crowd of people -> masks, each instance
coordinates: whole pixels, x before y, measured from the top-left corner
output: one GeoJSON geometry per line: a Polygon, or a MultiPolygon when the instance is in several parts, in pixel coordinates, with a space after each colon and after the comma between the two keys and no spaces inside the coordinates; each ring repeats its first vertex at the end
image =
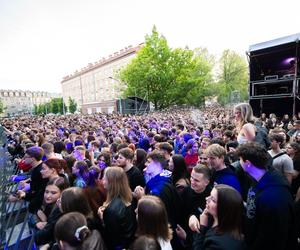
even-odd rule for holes
{"type": "Polygon", "coordinates": [[[299,249],[300,231],[300,115],[292,117],[285,115],[281,118],[273,114],[254,117],[250,104],[242,103],[232,108],[213,106],[200,110],[190,109],[156,112],[139,116],[131,115],[109,114],[50,116],[28,116],[4,119],[2,124],[9,139],[8,149],[18,167],[18,172],[9,179],[18,184],[18,191],[8,196],[8,203],[24,199],[29,202],[29,224],[34,236],[35,243],[43,249],[176,249],[299,249]]]}

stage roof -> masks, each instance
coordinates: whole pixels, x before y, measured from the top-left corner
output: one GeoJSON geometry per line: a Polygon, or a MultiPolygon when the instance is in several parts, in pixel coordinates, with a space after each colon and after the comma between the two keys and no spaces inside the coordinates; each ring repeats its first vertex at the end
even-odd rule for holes
{"type": "Polygon", "coordinates": [[[284,44],[295,42],[298,42],[300,39],[300,33],[298,33],[293,35],[292,35],[268,41],[252,45],[250,45],[249,50],[249,52],[260,50],[267,48],[278,46],[284,44]]]}

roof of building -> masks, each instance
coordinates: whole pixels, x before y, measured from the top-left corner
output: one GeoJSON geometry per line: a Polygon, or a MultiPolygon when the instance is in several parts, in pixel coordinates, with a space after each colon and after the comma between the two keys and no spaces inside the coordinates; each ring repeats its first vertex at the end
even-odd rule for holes
{"type": "Polygon", "coordinates": [[[112,54],[107,58],[104,57],[98,61],[94,63],[90,63],[79,71],[77,70],[72,74],[65,76],[61,82],[62,83],[63,83],[78,76],[93,70],[97,68],[99,68],[105,65],[117,60],[121,58],[137,52],[139,50],[140,50],[143,45],[143,43],[142,43],[135,47],[133,47],[130,45],[119,51],[112,54]]]}

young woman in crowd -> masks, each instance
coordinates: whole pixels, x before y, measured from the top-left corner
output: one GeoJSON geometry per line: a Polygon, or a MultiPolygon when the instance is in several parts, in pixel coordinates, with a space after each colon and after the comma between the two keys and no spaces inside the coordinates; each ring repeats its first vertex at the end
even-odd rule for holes
{"type": "Polygon", "coordinates": [[[97,158],[97,166],[98,166],[100,170],[99,179],[102,179],[104,175],[104,171],[107,167],[111,166],[111,154],[108,152],[101,152],[97,158]]]}
{"type": "Polygon", "coordinates": [[[195,236],[192,249],[195,250],[215,249],[224,250],[241,250],[246,248],[244,243],[241,229],[242,225],[243,202],[239,192],[229,186],[220,184],[215,186],[211,192],[210,196],[206,198],[206,208],[200,216],[200,232],[195,236]]]}
{"type": "Polygon", "coordinates": [[[157,240],[162,250],[171,250],[172,247],[170,242],[172,238],[172,231],[170,226],[168,222],[168,218],[166,210],[164,205],[162,201],[157,196],[146,195],[139,200],[137,209],[136,211],[138,223],[137,236],[150,236],[157,240]]]}
{"type": "Polygon", "coordinates": [[[96,229],[101,230],[100,220],[96,217],[94,217],[93,211],[92,211],[85,193],[82,188],[76,187],[71,187],[63,191],[61,197],[59,206],[62,213],[63,211],[64,215],[65,213],[74,212],[79,212],[84,215],[87,221],[89,229],[96,229]]]}
{"type": "Polygon", "coordinates": [[[132,205],[132,193],[129,185],[127,176],[123,169],[119,167],[110,167],[105,170],[103,181],[104,187],[107,192],[107,198],[103,205],[98,209],[98,214],[103,223],[104,229],[104,237],[106,241],[108,249],[120,249],[127,248],[132,242],[134,238],[134,234],[136,229],[136,223],[135,216],[132,205]]]}
{"type": "Polygon", "coordinates": [[[254,119],[253,112],[251,106],[247,103],[243,103],[236,105],[234,108],[234,112],[236,124],[237,136],[237,140],[239,144],[243,144],[250,141],[253,141],[255,137],[256,133],[256,129],[254,125],[254,119]]]}
{"type": "Polygon", "coordinates": [[[56,203],[59,198],[60,198],[62,190],[65,188],[65,184],[63,180],[59,179],[62,177],[56,177],[48,182],[44,194],[44,201],[42,207],[37,211],[36,216],[32,217],[37,220],[33,223],[36,225],[34,225],[37,229],[42,230],[46,225],[51,212],[53,212],[56,207],[56,203]]]}
{"type": "Polygon", "coordinates": [[[296,142],[292,142],[288,144],[287,143],[286,151],[288,155],[292,158],[294,167],[294,171],[292,183],[291,187],[293,195],[295,196],[297,193],[300,186],[300,148],[300,144],[296,142]]]}
{"type": "Polygon", "coordinates": [[[190,179],[189,181],[190,175],[190,173],[188,172],[184,157],[183,156],[179,154],[176,154],[172,156],[169,161],[169,169],[172,173],[172,181],[175,186],[176,187],[178,192],[181,192],[186,186],[190,185],[190,179]]]}
{"type": "Polygon", "coordinates": [[[145,165],[146,161],[147,153],[144,149],[138,148],[140,149],[136,149],[134,156],[134,165],[138,168],[139,168],[142,173],[143,173],[144,170],[146,166],[145,165]]]}
{"type": "Polygon", "coordinates": [[[36,141],[37,146],[41,147],[43,144],[47,142],[45,139],[44,135],[41,133],[39,133],[34,136],[35,143],[36,141]]]}
{"type": "Polygon", "coordinates": [[[52,179],[59,177],[60,175],[63,171],[62,165],[67,163],[64,160],[55,158],[50,158],[52,159],[49,159],[44,162],[43,163],[41,172],[42,178],[51,180],[52,179]]]}
{"type": "Polygon", "coordinates": [[[86,188],[89,183],[90,179],[89,181],[90,176],[89,169],[87,163],[84,161],[76,161],[73,167],[72,168],[72,172],[75,177],[75,179],[73,185],[75,187],[86,188]]]}
{"type": "Polygon", "coordinates": [[[54,241],[53,233],[55,224],[61,215],[61,212],[57,204],[64,189],[65,189],[69,186],[63,177],[59,177],[50,180],[47,185],[44,196],[45,197],[46,205],[53,205],[50,212],[48,216],[44,211],[38,209],[37,215],[41,220],[41,222],[47,222],[45,223],[37,223],[36,226],[39,230],[37,230],[34,236],[35,242],[38,245],[50,244],[51,245],[54,241]],[[52,204],[56,201],[56,205],[52,204]]]}
{"type": "Polygon", "coordinates": [[[196,166],[199,158],[198,152],[199,146],[198,142],[194,139],[191,139],[187,142],[186,147],[187,152],[184,158],[188,169],[191,173],[193,167],[196,166]]]}
{"type": "Polygon", "coordinates": [[[54,235],[58,246],[60,250],[102,250],[106,249],[102,238],[100,233],[96,230],[89,230],[85,216],[78,212],[69,212],[71,213],[64,214],[57,222],[55,226],[54,235]]]}

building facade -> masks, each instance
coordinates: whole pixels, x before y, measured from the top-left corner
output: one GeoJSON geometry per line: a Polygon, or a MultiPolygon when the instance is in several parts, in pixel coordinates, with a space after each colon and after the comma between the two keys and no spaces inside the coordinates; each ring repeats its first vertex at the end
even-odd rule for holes
{"type": "Polygon", "coordinates": [[[0,98],[2,102],[4,107],[4,111],[3,115],[6,116],[11,115],[26,114],[30,114],[32,113],[34,109],[34,105],[44,104],[45,103],[50,102],[52,98],[56,98],[61,96],[59,95],[61,94],[36,91],[11,90],[0,90],[0,98]]]}
{"type": "Polygon", "coordinates": [[[64,77],[61,83],[62,85],[62,93],[65,103],[68,104],[69,96],[76,101],[78,109],[85,113],[91,114],[100,112],[109,113],[113,112],[117,110],[116,104],[116,100],[119,99],[124,86],[119,80],[115,79],[116,74],[134,58],[138,50],[141,48],[142,44],[135,47],[130,46],[115,53],[94,63],[90,63],[79,71],[77,70],[72,74],[64,77]]]}

